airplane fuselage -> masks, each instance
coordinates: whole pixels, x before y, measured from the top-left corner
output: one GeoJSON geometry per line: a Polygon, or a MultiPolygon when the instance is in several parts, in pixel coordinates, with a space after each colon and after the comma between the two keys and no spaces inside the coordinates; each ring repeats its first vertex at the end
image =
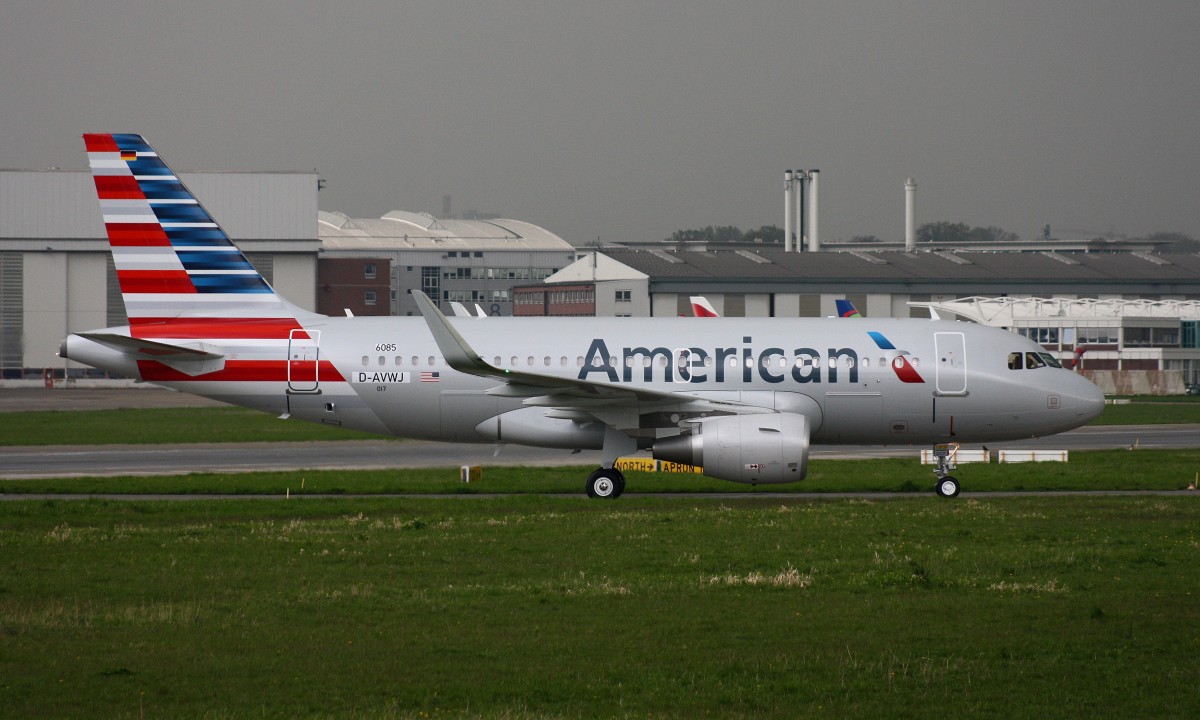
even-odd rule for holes
{"type": "MultiPolygon", "coordinates": [[[[461,318],[453,325],[487,361],[499,368],[595,382],[614,387],[645,388],[682,395],[761,405],[808,415],[814,444],[856,443],[919,444],[943,441],[989,442],[1050,434],[1079,426],[1095,414],[1098,393],[1090,382],[1067,370],[1046,366],[1010,369],[1009,353],[1044,352],[1037,344],[1006,331],[954,321],[850,319],[656,318],[461,318]]],[[[501,438],[479,426],[494,417],[525,408],[524,398],[489,394],[498,381],[459,373],[448,367],[422,318],[322,318],[300,320],[305,332],[270,340],[208,339],[209,344],[220,343],[229,359],[224,370],[192,378],[152,361],[132,362],[113,352],[110,370],[196,394],[281,415],[385,434],[457,442],[491,442],[501,438]]],[[[105,368],[103,356],[85,360],[83,347],[71,346],[70,356],[105,368]]],[[[561,435],[547,432],[549,446],[565,446],[561,435]]],[[[683,429],[691,416],[675,421],[683,429]]]]}

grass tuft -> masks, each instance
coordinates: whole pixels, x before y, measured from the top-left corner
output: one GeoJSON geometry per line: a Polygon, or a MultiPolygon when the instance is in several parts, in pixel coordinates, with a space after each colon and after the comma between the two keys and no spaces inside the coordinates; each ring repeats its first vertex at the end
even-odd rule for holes
{"type": "Polygon", "coordinates": [[[765,574],[759,571],[753,571],[743,576],[728,573],[723,575],[712,575],[703,579],[702,583],[711,586],[738,587],[745,586],[760,586],[778,588],[802,589],[810,586],[813,581],[813,576],[806,574],[802,574],[795,568],[789,565],[786,569],[774,574],[765,574]]]}

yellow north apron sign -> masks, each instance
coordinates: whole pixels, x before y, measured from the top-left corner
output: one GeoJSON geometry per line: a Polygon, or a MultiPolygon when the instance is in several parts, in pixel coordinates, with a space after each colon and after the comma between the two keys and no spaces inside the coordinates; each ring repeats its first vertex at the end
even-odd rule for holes
{"type": "Polygon", "coordinates": [[[634,458],[619,458],[614,465],[619,471],[634,471],[702,474],[702,468],[673,462],[656,460],[649,458],[638,457],[634,458]]]}

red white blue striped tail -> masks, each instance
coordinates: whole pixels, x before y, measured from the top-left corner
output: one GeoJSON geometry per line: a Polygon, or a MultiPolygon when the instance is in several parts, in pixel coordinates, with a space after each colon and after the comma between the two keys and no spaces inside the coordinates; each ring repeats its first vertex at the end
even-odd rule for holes
{"type": "Polygon", "coordinates": [[[139,134],[84,134],[84,138],[125,306],[131,326],[169,321],[176,318],[295,318],[299,310],[278,296],[195,197],[139,134]]]}

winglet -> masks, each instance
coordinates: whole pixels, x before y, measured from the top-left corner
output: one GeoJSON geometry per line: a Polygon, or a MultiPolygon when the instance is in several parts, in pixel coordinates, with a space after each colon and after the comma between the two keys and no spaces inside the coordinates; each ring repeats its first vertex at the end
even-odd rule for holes
{"type": "Polygon", "coordinates": [[[425,294],[413,289],[412,294],[424,319],[447,364],[454,370],[468,374],[486,377],[504,376],[504,371],[494,367],[486,362],[451,325],[448,320],[425,294]]]}

